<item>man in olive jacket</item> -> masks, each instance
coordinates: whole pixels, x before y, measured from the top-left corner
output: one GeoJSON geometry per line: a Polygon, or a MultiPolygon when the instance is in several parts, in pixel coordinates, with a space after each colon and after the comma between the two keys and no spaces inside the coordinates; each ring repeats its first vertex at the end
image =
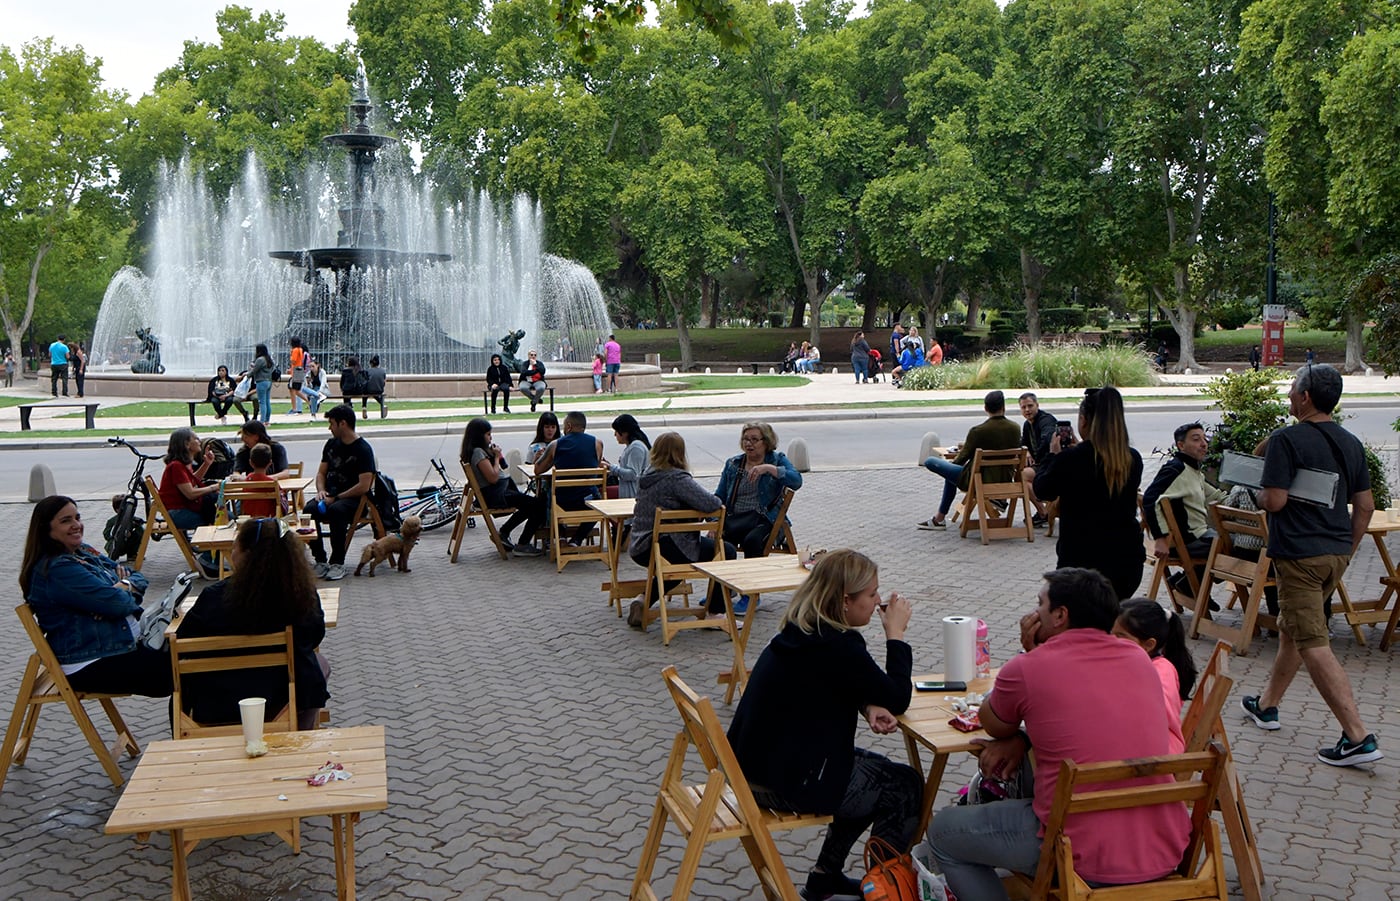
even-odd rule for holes
{"type": "MultiPolygon", "coordinates": [[[[968,465],[974,458],[977,450],[1006,450],[1018,448],[1021,444],[1020,427],[1006,418],[1004,393],[999,390],[988,393],[984,400],[984,408],[989,418],[971,429],[955,459],[950,461],[936,455],[925,460],[923,466],[946,480],[938,512],[929,519],[918,523],[918,528],[925,530],[946,530],[945,516],[951,508],[958,489],[967,490],[971,477],[971,470],[968,465]]],[[[1001,467],[1002,471],[990,470],[985,474],[990,482],[1011,481],[1019,476],[1011,467],[1001,467]]]]}

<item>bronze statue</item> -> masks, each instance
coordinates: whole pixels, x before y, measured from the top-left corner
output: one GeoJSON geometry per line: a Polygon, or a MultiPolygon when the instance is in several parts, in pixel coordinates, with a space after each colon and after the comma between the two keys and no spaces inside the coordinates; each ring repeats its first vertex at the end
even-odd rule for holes
{"type": "Polygon", "coordinates": [[[522,329],[510,332],[497,342],[502,349],[502,364],[512,371],[519,372],[522,364],[514,355],[519,351],[521,340],[525,337],[526,331],[522,329]]]}
{"type": "Polygon", "coordinates": [[[160,374],[165,373],[165,368],[161,363],[159,341],[149,328],[138,328],[135,333],[142,343],[143,358],[132,363],[130,368],[133,373],[160,374]]]}

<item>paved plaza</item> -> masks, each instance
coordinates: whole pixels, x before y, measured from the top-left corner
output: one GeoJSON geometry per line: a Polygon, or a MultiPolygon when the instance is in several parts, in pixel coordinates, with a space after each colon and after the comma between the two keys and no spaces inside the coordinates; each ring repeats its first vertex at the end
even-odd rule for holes
{"type": "MultiPolygon", "coordinates": [[[[468,531],[458,564],[447,562],[447,531],[426,534],[412,558],[412,573],[343,580],[340,620],[322,648],[331,661],[332,725],[384,724],[388,735],[390,807],[365,816],[357,829],[357,882],[361,898],[581,899],[626,897],[678,719],[661,682],[660,669],[673,662],[692,685],[716,698],[722,720],[729,721],[714,677],[730,663],[731,647],[722,632],[687,632],[663,647],[657,625],[647,635],[626,627],[598,589],[608,572],[600,562],[571,563],[561,575],[547,559],[499,560],[483,527],[468,531]]],[[[1235,684],[1225,718],[1261,847],[1269,898],[1379,899],[1398,896],[1400,717],[1393,706],[1392,654],[1379,652],[1375,632],[1361,649],[1337,618],[1332,643],[1355,688],[1363,717],[1391,756],[1371,766],[1337,770],[1315,761],[1314,749],[1335,742],[1339,728],[1305,675],[1299,676],[1281,709],[1283,729],[1264,734],[1237,716],[1239,696],[1261,690],[1277,643],[1256,640],[1253,656],[1230,660],[1235,684]]],[[[809,473],[791,511],[799,546],[859,548],[880,563],[882,591],[899,590],[916,602],[909,634],[917,670],[941,670],[941,617],[968,613],[988,620],[995,661],[1018,651],[1016,621],[1033,604],[1041,573],[1054,565],[1053,540],[993,542],[916,530],[942,484],[922,469],[909,467],[824,469],[809,473]]],[[[171,854],[166,834],[139,845],[131,836],[105,836],[101,828],[119,796],[59,704],[46,709],[25,767],[12,770],[0,794],[0,846],[6,849],[0,897],[29,899],[155,899],[169,896],[171,854]]],[[[192,890],[199,899],[308,899],[334,896],[334,868],[329,823],[323,819],[304,821],[300,856],[270,835],[202,842],[190,857],[192,890]]],[[[705,857],[693,897],[713,900],[762,897],[738,842],[714,846],[705,857]]],[[[30,646],[14,620],[0,632],[0,695],[12,700],[30,646]]],[[[167,736],[167,702],[137,698],[118,703],[142,743],[167,736]]],[[[797,882],[814,860],[822,831],[806,830],[777,839],[797,882]]],[[[173,544],[155,544],[145,568],[155,594],[167,587],[183,563],[173,544]]],[[[1346,579],[1355,597],[1374,597],[1380,563],[1368,539],[1346,579]]],[[[765,597],[748,655],[750,666],[776,625],[788,595],[765,597]]],[[[664,844],[657,888],[665,895],[681,853],[674,830],[664,844]]],[[[0,503],[0,530],[22,537],[31,506],[0,503]]],[[[951,760],[939,804],[945,803],[974,770],[971,757],[951,760]]],[[[862,727],[860,744],[904,760],[898,736],[874,736],[862,727]]],[[[21,549],[18,539],[0,561],[0,582],[14,587],[21,549]]],[[[106,507],[96,499],[82,502],[91,540],[99,535],[106,507]]],[[[883,658],[878,624],[865,630],[879,660],[883,658]]],[[[1198,664],[1204,664],[1212,645],[1193,645],[1198,664]]],[[[802,433],[796,424],[784,427],[784,439],[802,433]]]]}

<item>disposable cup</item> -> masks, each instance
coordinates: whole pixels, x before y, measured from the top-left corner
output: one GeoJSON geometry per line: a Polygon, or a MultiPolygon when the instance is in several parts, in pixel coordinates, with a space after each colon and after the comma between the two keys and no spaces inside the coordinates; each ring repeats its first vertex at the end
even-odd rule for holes
{"type": "Polygon", "coordinates": [[[1400,522],[1400,506],[1393,506],[1387,509],[1387,514],[1389,521],[1396,522],[1400,522]]]}
{"type": "Polygon", "coordinates": [[[240,699],[239,704],[243,735],[245,743],[262,741],[266,699],[259,697],[240,699]]]}

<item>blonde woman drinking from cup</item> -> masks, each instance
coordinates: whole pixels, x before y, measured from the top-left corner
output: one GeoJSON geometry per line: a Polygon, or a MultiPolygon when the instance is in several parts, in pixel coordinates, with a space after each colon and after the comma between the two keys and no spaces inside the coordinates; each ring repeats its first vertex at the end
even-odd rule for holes
{"type": "Polygon", "coordinates": [[[867,829],[899,851],[908,848],[920,816],[922,780],[916,770],[855,746],[857,714],[864,716],[873,732],[884,735],[897,731],[896,716],[907,709],[911,695],[912,650],[903,638],[913,610],[909,602],[894,592],[882,606],[876,564],[858,551],[842,549],[821,556],[807,581],[794,593],[779,628],[753,668],[727,736],[758,803],[772,809],[834,816],[814,868],[807,878],[803,898],[862,897],[859,882],[844,875],[847,858],[858,837],[867,829]],[[884,669],[873,659],[859,630],[878,615],[886,640],[884,669]]]}

